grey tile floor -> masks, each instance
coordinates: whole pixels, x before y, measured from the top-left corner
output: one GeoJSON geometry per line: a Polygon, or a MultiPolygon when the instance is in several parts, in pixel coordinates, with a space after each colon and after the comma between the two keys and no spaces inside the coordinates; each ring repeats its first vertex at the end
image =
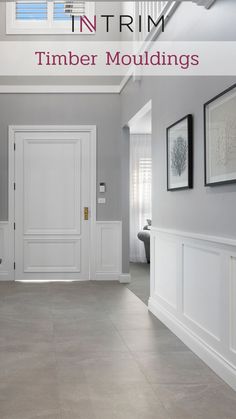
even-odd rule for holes
{"type": "Polygon", "coordinates": [[[146,306],[126,287],[116,283],[100,282],[89,282],[85,283],[56,283],[40,284],[0,283],[0,419],[7,419],[202,419],[236,419],[236,393],[225,384],[197,357],[161,323],[149,313],[146,306]]]}
{"type": "Polygon", "coordinates": [[[128,288],[139,298],[147,305],[148,305],[148,301],[150,294],[150,264],[144,263],[130,263],[130,270],[131,280],[130,284],[127,284],[127,288],[128,288]]]}

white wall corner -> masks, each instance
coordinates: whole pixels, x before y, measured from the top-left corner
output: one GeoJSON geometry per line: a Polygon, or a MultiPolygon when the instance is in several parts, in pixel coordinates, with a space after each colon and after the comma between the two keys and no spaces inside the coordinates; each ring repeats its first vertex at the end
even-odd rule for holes
{"type": "Polygon", "coordinates": [[[122,273],[119,278],[119,282],[122,284],[127,284],[131,282],[131,275],[128,273],[122,273]]]}

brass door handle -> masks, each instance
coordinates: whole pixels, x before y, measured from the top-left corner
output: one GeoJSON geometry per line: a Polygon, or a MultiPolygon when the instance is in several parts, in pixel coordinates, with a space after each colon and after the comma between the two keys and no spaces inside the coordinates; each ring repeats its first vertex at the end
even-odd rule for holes
{"type": "Polygon", "coordinates": [[[88,207],[84,207],[84,220],[86,220],[86,222],[89,218],[89,211],[88,207]]]}

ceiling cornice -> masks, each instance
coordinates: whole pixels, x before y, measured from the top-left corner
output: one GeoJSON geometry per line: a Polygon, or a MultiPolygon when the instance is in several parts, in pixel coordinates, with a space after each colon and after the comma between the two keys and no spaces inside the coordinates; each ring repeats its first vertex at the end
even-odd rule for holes
{"type": "Polygon", "coordinates": [[[193,2],[201,6],[203,6],[207,9],[209,9],[213,4],[216,0],[190,0],[193,2]]]}
{"type": "Polygon", "coordinates": [[[37,94],[52,93],[59,94],[57,93],[83,94],[81,93],[90,94],[109,94],[120,93],[120,85],[0,85],[0,94],[7,94],[28,93],[32,94],[37,93],[37,94]]]}

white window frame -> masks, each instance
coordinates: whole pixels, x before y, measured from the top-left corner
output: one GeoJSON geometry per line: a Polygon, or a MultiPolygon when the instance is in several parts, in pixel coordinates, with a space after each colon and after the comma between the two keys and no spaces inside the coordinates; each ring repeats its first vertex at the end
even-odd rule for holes
{"type": "MultiPolygon", "coordinates": [[[[57,21],[53,20],[53,1],[47,1],[48,13],[48,19],[39,21],[35,20],[35,21],[18,20],[15,18],[16,14],[16,2],[12,1],[10,2],[6,2],[6,34],[65,34],[94,35],[96,31],[91,31],[84,25],[82,34],[77,28],[75,24],[75,31],[76,32],[72,33],[72,27],[70,21],[57,21]]],[[[95,14],[95,2],[90,2],[86,2],[86,15],[93,23],[93,18],[95,14]]]]}

